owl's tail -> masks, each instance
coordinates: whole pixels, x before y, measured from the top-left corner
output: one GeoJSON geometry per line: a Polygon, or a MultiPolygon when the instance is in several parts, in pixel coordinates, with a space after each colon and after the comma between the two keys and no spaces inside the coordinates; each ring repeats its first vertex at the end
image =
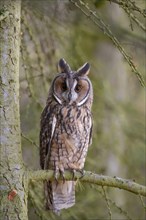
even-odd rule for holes
{"type": "Polygon", "coordinates": [[[56,214],[60,214],[60,210],[62,209],[66,209],[74,205],[75,203],[75,181],[64,181],[66,182],[60,181],[56,181],[50,182],[52,181],[46,181],[45,184],[45,195],[47,203],[46,204],[46,208],[50,210],[53,210],[56,214]]]}

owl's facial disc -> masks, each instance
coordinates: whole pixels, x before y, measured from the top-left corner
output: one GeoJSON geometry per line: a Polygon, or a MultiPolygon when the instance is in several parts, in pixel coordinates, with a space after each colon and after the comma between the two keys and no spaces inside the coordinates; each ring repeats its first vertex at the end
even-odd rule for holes
{"type": "Polygon", "coordinates": [[[63,75],[61,76],[57,76],[54,81],[53,84],[53,93],[54,97],[59,104],[61,105],[64,103],[69,104],[69,105],[74,103],[78,106],[80,106],[84,104],[87,101],[90,88],[90,84],[88,80],[85,77],[73,78],[73,74],[72,76],[67,75],[63,75]]]}

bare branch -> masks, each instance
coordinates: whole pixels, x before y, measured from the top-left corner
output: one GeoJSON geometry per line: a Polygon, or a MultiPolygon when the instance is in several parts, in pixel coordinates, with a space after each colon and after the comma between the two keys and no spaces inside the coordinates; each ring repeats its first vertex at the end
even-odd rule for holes
{"type": "MultiPolygon", "coordinates": [[[[120,1],[119,4],[120,5],[121,5],[122,9],[126,12],[129,17],[130,18],[144,31],[146,31],[146,29],[145,25],[141,22],[140,21],[132,12],[132,10],[130,6],[128,4],[128,7],[126,3],[124,3],[120,4],[120,1]]],[[[117,3],[118,5],[118,2],[117,3]]]]}
{"type": "Polygon", "coordinates": [[[138,7],[135,3],[135,2],[130,0],[126,1],[120,0],[106,0],[109,1],[111,3],[112,2],[118,4],[120,6],[124,6],[130,10],[139,12],[139,13],[145,17],[146,17],[146,15],[145,10],[138,7]]]}
{"type": "MultiPolygon", "coordinates": [[[[83,177],[82,174],[80,172],[76,172],[74,178],[75,180],[80,179],[80,181],[86,182],[102,186],[105,186],[117,188],[121,189],[126,190],[135,194],[141,195],[142,196],[146,196],[146,187],[135,182],[130,180],[124,179],[117,177],[113,177],[96,174],[89,171],[85,171],[83,177]]],[[[54,171],[52,170],[43,171],[45,170],[39,170],[37,171],[29,171],[25,173],[25,178],[27,178],[29,182],[30,181],[48,180],[53,180],[54,178],[54,171]]],[[[72,172],[68,171],[65,171],[64,175],[66,180],[70,180],[74,177],[73,176],[72,172]]],[[[61,177],[57,178],[60,179],[61,179],[61,177]]]]}
{"type": "MultiPolygon", "coordinates": [[[[122,214],[127,218],[125,219],[131,220],[132,220],[132,219],[125,210],[122,210],[124,209],[119,206],[109,198],[108,199],[112,206],[113,206],[122,214]]],[[[97,190],[104,199],[105,197],[103,192],[101,192],[101,190],[97,189],[97,190]]],[[[102,191],[103,191],[104,190],[102,190],[102,191]]]]}
{"type": "Polygon", "coordinates": [[[107,194],[105,189],[102,185],[102,188],[104,196],[107,206],[110,220],[112,220],[112,214],[109,202],[109,197],[108,199],[107,194]]]}
{"type": "Polygon", "coordinates": [[[132,70],[136,75],[139,81],[142,86],[145,86],[145,83],[143,78],[141,74],[137,69],[135,65],[132,60],[132,59],[126,52],[122,46],[119,41],[114,35],[108,25],[104,23],[104,22],[97,13],[91,10],[88,5],[83,2],[84,1],[78,0],[78,4],[77,2],[73,0],[68,0],[72,3],[80,10],[90,19],[91,19],[93,23],[94,23],[100,28],[102,32],[108,36],[121,53],[131,68],[132,70]]]}
{"type": "Polygon", "coordinates": [[[38,217],[42,220],[46,220],[49,219],[45,214],[44,210],[42,210],[41,205],[39,200],[38,202],[38,198],[35,197],[35,192],[34,194],[33,190],[29,189],[29,195],[28,193],[31,202],[34,209],[34,211],[38,217]]]}
{"type": "Polygon", "coordinates": [[[34,140],[33,142],[33,140],[29,138],[21,132],[21,136],[26,140],[36,147],[39,148],[39,147],[35,142],[34,140]]]}

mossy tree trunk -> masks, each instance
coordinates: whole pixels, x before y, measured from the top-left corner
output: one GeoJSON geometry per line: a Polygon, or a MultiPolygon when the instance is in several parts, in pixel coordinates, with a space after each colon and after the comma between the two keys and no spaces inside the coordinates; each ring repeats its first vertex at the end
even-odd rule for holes
{"type": "Polygon", "coordinates": [[[23,177],[24,175],[24,170],[23,166],[21,149],[20,126],[19,101],[19,62],[20,40],[20,20],[21,4],[21,0],[1,0],[0,3],[1,20],[0,29],[0,40],[1,44],[0,49],[1,53],[0,63],[1,105],[0,104],[1,112],[1,127],[0,125],[1,133],[1,158],[0,162],[1,172],[0,188],[1,192],[1,210],[0,219],[3,220],[7,219],[12,220],[16,219],[23,220],[27,219],[27,193],[25,193],[25,186],[23,177]]]}

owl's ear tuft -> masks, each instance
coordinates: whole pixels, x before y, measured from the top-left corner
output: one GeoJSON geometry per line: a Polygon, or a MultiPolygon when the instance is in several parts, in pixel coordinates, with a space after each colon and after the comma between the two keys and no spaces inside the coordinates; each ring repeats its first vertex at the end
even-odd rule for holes
{"type": "Polygon", "coordinates": [[[64,60],[63,58],[59,60],[58,67],[58,72],[61,73],[67,73],[71,71],[71,69],[69,65],[65,60],[65,58],[64,60]]]}
{"type": "Polygon", "coordinates": [[[85,76],[89,74],[90,68],[90,64],[89,63],[85,63],[84,65],[80,67],[77,71],[77,75],[80,76],[84,76],[85,74],[85,76]]]}

